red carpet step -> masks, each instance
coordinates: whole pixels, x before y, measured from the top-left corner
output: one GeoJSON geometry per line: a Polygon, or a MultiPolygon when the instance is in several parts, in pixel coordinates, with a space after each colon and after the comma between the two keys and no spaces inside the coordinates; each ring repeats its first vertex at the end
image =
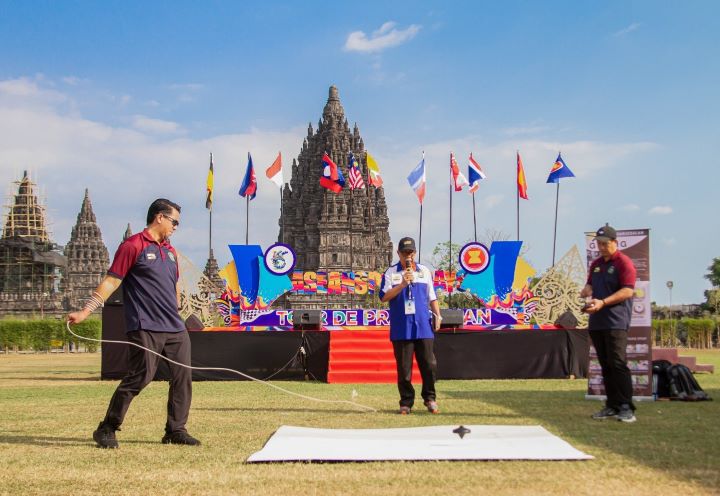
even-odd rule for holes
{"type": "MultiPolygon", "coordinates": [[[[389,331],[385,330],[375,331],[351,331],[344,330],[340,331],[330,331],[328,375],[328,383],[371,383],[394,384],[398,381],[392,345],[389,339],[389,331]]],[[[417,364],[413,361],[413,383],[422,384],[417,364]]]]}

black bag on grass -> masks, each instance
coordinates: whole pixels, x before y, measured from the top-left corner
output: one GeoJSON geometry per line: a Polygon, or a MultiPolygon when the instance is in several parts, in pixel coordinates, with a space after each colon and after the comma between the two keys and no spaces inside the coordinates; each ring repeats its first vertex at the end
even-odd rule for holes
{"type": "Polygon", "coordinates": [[[666,375],[668,383],[670,400],[691,401],[695,401],[712,400],[703,390],[696,380],[691,371],[687,366],[680,364],[675,364],[666,369],[666,375]]]}
{"type": "Polygon", "coordinates": [[[670,398],[669,378],[667,374],[668,369],[674,364],[667,360],[655,360],[652,362],[653,382],[653,393],[658,398],[670,398]]]}

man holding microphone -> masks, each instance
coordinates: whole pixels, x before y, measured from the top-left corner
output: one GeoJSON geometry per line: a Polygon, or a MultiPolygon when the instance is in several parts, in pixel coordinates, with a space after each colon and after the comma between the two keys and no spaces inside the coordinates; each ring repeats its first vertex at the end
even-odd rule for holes
{"type": "Polygon", "coordinates": [[[380,293],[381,302],[389,302],[390,326],[390,334],[397,366],[400,414],[405,415],[410,413],[414,403],[415,393],[411,380],[413,355],[415,356],[422,378],[422,388],[421,395],[424,401],[424,406],[433,414],[439,413],[435,391],[436,361],[433,350],[434,344],[434,332],[440,328],[440,311],[433,285],[432,274],[428,268],[414,262],[416,250],[414,240],[408,236],[399,241],[398,250],[399,262],[391,267],[385,272],[380,293]]]}

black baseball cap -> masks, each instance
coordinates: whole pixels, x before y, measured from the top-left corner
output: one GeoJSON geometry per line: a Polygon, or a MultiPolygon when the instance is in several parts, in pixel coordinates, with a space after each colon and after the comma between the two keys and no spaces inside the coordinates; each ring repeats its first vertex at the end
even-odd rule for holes
{"type": "Polygon", "coordinates": [[[398,244],[398,251],[402,252],[407,251],[416,251],[416,248],[414,239],[410,237],[403,237],[398,244]]]}
{"type": "Polygon", "coordinates": [[[615,229],[607,224],[596,231],[595,240],[602,241],[609,241],[617,239],[617,234],[615,229]]]}

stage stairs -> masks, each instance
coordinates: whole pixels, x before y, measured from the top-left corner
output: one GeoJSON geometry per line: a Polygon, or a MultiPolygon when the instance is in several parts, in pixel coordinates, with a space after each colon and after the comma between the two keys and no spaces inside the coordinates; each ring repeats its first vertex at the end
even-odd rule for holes
{"type": "MultiPolygon", "coordinates": [[[[396,366],[388,330],[369,330],[357,331],[342,330],[338,331],[330,331],[328,374],[327,379],[328,383],[362,383],[395,384],[397,380],[396,366]]],[[[421,379],[417,365],[414,359],[412,380],[414,384],[421,384],[421,379]]]]}

